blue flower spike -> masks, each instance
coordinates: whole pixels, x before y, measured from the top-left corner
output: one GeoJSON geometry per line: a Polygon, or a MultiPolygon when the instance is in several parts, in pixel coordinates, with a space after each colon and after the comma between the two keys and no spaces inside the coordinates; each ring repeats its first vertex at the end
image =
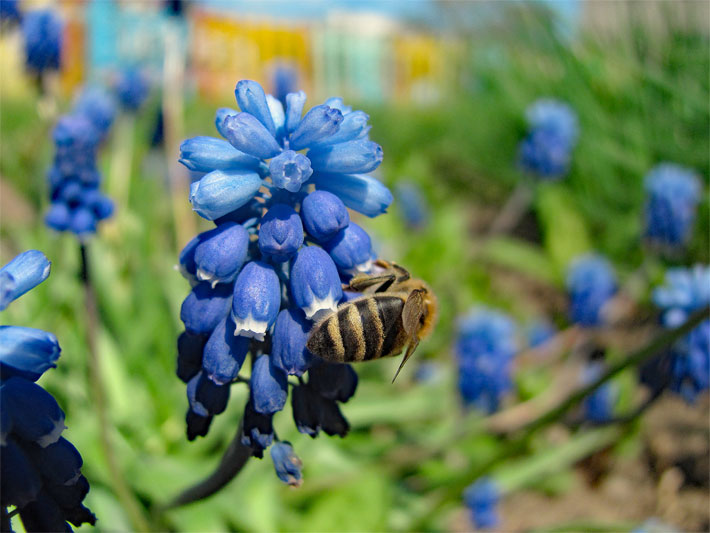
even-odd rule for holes
{"type": "MultiPolygon", "coordinates": [[[[690,404],[694,403],[698,395],[710,388],[710,320],[705,320],[684,337],[674,344],[670,351],[670,388],[690,404]]],[[[710,265],[696,265],[691,268],[675,268],[667,271],[664,285],[655,289],[653,295],[654,303],[663,311],[662,320],[664,326],[670,328],[679,326],[695,311],[710,306],[710,265]]],[[[662,382],[667,383],[667,378],[662,382]]]]}
{"type": "Polygon", "coordinates": [[[216,227],[193,238],[180,253],[179,270],[193,286],[180,311],[185,328],[178,341],[177,376],[187,384],[188,407],[186,417],[188,440],[207,434],[213,418],[226,408],[231,384],[246,382],[250,390],[244,412],[241,442],[259,458],[273,442],[272,455],[279,477],[294,486],[302,478],[290,446],[279,441],[273,430],[273,418],[287,403],[290,390],[296,428],[314,437],[320,433],[345,436],[350,428],[338,405],[354,396],[358,377],[349,365],[329,365],[315,358],[305,346],[313,322],[335,311],[344,298],[342,282],[348,275],[369,270],[374,259],[371,241],[365,230],[351,222],[348,207],[371,217],[384,213],[392,201],[391,192],[379,181],[368,174],[382,162],[382,148],[369,139],[369,115],[346,106],[341,98],[332,98],[307,110],[303,91],[269,95],[253,80],[238,81],[235,91],[236,108],[218,108],[214,124],[221,138],[200,136],[185,140],[180,146],[180,162],[189,169],[205,175],[191,186],[190,200],[197,214],[214,222],[216,227]],[[239,379],[239,373],[251,353],[251,379],[239,379]],[[289,386],[288,375],[298,376],[299,385],[289,386]]]}
{"type": "Polygon", "coordinates": [[[29,250],[18,255],[9,263],[0,269],[0,310],[6,309],[9,304],[41,283],[46,280],[50,273],[51,266],[50,262],[43,253],[37,250],[29,250]]]}
{"type": "Polygon", "coordinates": [[[293,448],[289,442],[283,441],[274,444],[270,450],[272,459],[277,476],[281,481],[292,487],[300,487],[302,483],[302,462],[295,452],[293,448]]]}
{"type": "Polygon", "coordinates": [[[61,65],[63,23],[53,9],[30,11],[24,14],[22,21],[22,34],[24,39],[25,61],[28,70],[40,74],[50,70],[58,70],[61,65]]]}
{"type": "Polygon", "coordinates": [[[647,196],[645,211],[645,237],[652,244],[672,249],[681,247],[687,243],[690,238],[696,214],[697,206],[701,198],[701,182],[692,170],[670,163],[664,163],[656,166],[648,173],[645,179],[645,188],[647,196]]]}
{"type": "Polygon", "coordinates": [[[500,520],[497,508],[501,495],[500,489],[495,481],[492,478],[484,477],[477,480],[466,489],[464,493],[464,501],[471,514],[471,520],[477,529],[492,529],[500,526],[500,520]]]}
{"type": "MultiPolygon", "coordinates": [[[[3,507],[15,506],[25,529],[29,531],[70,531],[69,522],[77,527],[84,523],[95,524],[96,518],[82,503],[89,490],[88,481],[81,474],[82,458],[74,446],[61,436],[65,427],[65,415],[54,397],[35,383],[45,371],[55,367],[60,354],[60,347],[54,334],[33,328],[17,326],[0,326],[0,464],[0,481],[3,507]]],[[[0,283],[4,306],[24,294],[47,278],[51,266],[44,255],[35,249],[20,255],[0,270],[0,283]]]]}
{"type": "Polygon", "coordinates": [[[616,276],[610,263],[604,257],[594,254],[587,254],[577,258],[571,263],[567,275],[566,284],[570,301],[569,314],[572,321],[582,326],[591,327],[602,325],[605,321],[605,306],[615,294],[617,290],[616,276]]]}
{"type": "Polygon", "coordinates": [[[476,407],[488,414],[495,412],[499,407],[504,395],[512,388],[511,373],[512,360],[517,352],[516,327],[511,318],[500,312],[483,308],[475,308],[459,320],[456,344],[456,352],[459,371],[459,391],[464,405],[476,407]]]}
{"type": "Polygon", "coordinates": [[[567,104],[551,99],[542,99],[533,103],[525,112],[529,127],[529,132],[519,147],[519,163],[524,171],[541,179],[553,180],[562,178],[568,173],[574,148],[579,135],[578,121],[575,112],[567,104]]]}

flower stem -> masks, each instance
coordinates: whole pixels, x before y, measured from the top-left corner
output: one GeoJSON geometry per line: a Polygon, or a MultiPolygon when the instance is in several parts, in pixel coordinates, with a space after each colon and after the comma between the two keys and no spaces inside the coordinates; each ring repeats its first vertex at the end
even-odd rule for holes
{"type": "Polygon", "coordinates": [[[521,180],[515,188],[502,208],[488,229],[487,234],[488,238],[498,235],[508,233],[516,226],[530,206],[533,195],[533,191],[530,183],[525,180],[521,180]]]}
{"type": "Polygon", "coordinates": [[[225,486],[239,474],[252,455],[252,448],[241,443],[241,438],[243,426],[241,421],[234,438],[225,452],[214,472],[202,481],[186,489],[170,502],[159,508],[163,511],[196,502],[211,496],[225,486]]]}
{"type": "Polygon", "coordinates": [[[119,466],[111,440],[107,407],[107,402],[102,381],[101,362],[97,347],[98,325],[98,306],[90,272],[87,244],[83,243],[80,245],[81,263],[81,271],[80,278],[84,287],[86,312],[86,319],[88,354],[88,373],[89,385],[94,406],[98,417],[100,442],[114,487],[117,496],[128,515],[135,530],[145,532],[150,531],[150,526],[144,515],[138,500],[128,485],[119,466]]]}

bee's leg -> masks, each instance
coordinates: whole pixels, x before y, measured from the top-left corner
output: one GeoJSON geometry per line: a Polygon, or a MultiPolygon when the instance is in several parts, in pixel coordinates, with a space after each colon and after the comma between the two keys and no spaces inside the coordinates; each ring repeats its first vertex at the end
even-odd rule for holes
{"type": "Polygon", "coordinates": [[[351,290],[357,292],[362,292],[369,288],[379,284],[382,284],[374,292],[383,292],[392,285],[396,278],[392,272],[387,274],[373,276],[365,274],[359,274],[353,277],[346,288],[347,290],[351,290]]]}
{"type": "Polygon", "coordinates": [[[393,384],[405,364],[414,352],[419,344],[419,340],[416,336],[412,338],[410,343],[407,347],[407,349],[400,365],[394,377],[392,381],[393,384]]]}
{"type": "Polygon", "coordinates": [[[405,331],[411,338],[403,359],[392,381],[394,381],[407,361],[415,351],[419,343],[418,333],[421,328],[422,322],[425,316],[425,312],[426,308],[424,302],[423,295],[424,289],[416,289],[411,292],[406,301],[403,308],[402,315],[403,326],[405,331]]]}

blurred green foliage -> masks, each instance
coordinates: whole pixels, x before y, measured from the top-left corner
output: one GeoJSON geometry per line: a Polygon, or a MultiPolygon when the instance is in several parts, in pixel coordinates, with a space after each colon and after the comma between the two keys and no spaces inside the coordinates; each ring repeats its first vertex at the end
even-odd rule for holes
{"type": "MultiPolygon", "coordinates": [[[[382,256],[397,260],[433,286],[440,299],[440,324],[432,338],[422,344],[417,359],[436,359],[440,375],[425,383],[414,382],[415,363],[411,363],[394,386],[390,383],[397,361],[378,361],[358,369],[361,380],[357,395],[342,409],[354,428],[346,439],[309,438],[295,431],[288,408],[275,419],[280,438],[291,441],[304,463],[305,484],[296,491],[278,482],[269,459],[251,461],[237,480],[211,499],[153,517],[156,527],[187,531],[333,531],[448,530],[461,505],[460,496],[445,489],[460,482],[461,472],[485,467],[505,449],[506,440],[483,432],[479,416],[460,412],[450,349],[456,316],[477,302],[506,309],[524,323],[545,311],[564,324],[560,307],[495,281],[502,270],[560,296],[565,266],[574,255],[595,248],[611,257],[624,278],[644,260],[640,241],[644,173],[664,159],[695,168],[707,181],[710,152],[709,57],[707,36],[668,27],[660,35],[634,27],[622,35],[581,35],[570,42],[555,38],[545,19],[527,16],[503,40],[489,34],[469,37],[471,82],[435,107],[361,105],[371,115],[372,137],[385,148],[382,177],[389,186],[405,178],[420,185],[432,209],[428,227],[414,233],[399,219],[396,202],[390,215],[365,221],[382,256]],[[521,178],[515,166],[516,146],[524,131],[524,107],[543,95],[568,101],[579,115],[582,132],[571,173],[564,181],[536,187],[529,223],[537,229],[532,237],[504,236],[484,242],[481,233],[521,178]]],[[[234,434],[247,394],[236,384],[226,413],[216,418],[208,437],[189,444],[184,437],[185,386],[174,376],[176,338],[180,330],[179,307],[189,285],[173,269],[179,250],[161,153],[149,150],[147,142],[155,117],[155,102],[135,123],[133,161],[130,176],[110,176],[112,139],[102,152],[102,165],[109,180],[130,180],[130,197],[90,246],[102,322],[99,340],[116,449],[126,476],[145,506],[154,508],[211,471],[234,434]]],[[[5,312],[4,323],[32,326],[56,332],[63,350],[59,366],[41,379],[67,413],[67,435],[83,454],[85,474],[93,486],[86,502],[99,516],[98,530],[130,530],[130,523],[116,499],[98,440],[97,420],[87,392],[85,322],[76,242],[71,236],[51,234],[40,221],[47,206],[45,175],[51,157],[50,124],[37,115],[35,98],[0,102],[0,176],[29,208],[30,217],[16,219],[8,210],[1,214],[2,263],[28,247],[42,249],[53,262],[51,278],[5,312]]],[[[704,196],[694,239],[682,263],[708,260],[708,198],[704,196]]],[[[187,134],[212,134],[213,105],[194,101],[185,110],[187,134]]],[[[552,378],[547,370],[527,369],[518,378],[521,399],[543,392],[552,378]]],[[[548,444],[533,440],[515,454],[518,467],[547,459],[536,452],[548,444]]],[[[564,470],[539,481],[537,487],[555,494],[570,486],[564,470]]],[[[631,376],[619,377],[625,403],[630,404],[631,376]]]]}

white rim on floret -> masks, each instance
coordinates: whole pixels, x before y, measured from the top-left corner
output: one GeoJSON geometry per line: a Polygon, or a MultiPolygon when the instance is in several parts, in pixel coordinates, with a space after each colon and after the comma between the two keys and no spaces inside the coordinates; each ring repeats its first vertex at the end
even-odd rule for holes
{"type": "Polygon", "coordinates": [[[40,447],[45,448],[50,445],[58,441],[63,431],[66,427],[63,420],[54,421],[54,426],[51,432],[41,437],[37,440],[37,443],[40,447]]]}
{"type": "Polygon", "coordinates": [[[327,297],[320,299],[313,296],[312,303],[303,309],[307,319],[316,322],[328,315],[337,310],[338,302],[332,293],[329,293],[327,297]]]}
{"type": "Polygon", "coordinates": [[[235,329],[234,336],[243,336],[249,338],[253,338],[259,341],[263,341],[268,327],[268,321],[263,321],[255,320],[251,313],[245,319],[241,319],[233,315],[233,319],[235,324],[235,329]]]}

